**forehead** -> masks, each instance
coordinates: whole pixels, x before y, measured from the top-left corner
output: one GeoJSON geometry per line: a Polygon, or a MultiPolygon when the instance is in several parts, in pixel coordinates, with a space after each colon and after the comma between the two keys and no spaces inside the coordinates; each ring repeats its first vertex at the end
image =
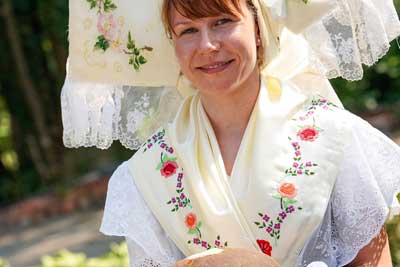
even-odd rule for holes
{"type": "Polygon", "coordinates": [[[168,10],[168,20],[173,23],[173,21],[178,20],[193,20],[208,17],[213,17],[218,16],[222,14],[227,14],[237,16],[243,12],[243,7],[242,5],[246,3],[246,0],[164,0],[168,2],[165,6],[168,10]]]}

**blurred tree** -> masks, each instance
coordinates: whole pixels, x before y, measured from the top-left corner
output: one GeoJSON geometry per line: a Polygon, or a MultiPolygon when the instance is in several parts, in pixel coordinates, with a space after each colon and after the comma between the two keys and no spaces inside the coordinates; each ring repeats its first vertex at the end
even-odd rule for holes
{"type": "Polygon", "coordinates": [[[1,52],[0,63],[1,76],[0,91],[5,103],[1,108],[3,112],[7,110],[9,114],[12,137],[9,142],[17,156],[19,167],[19,173],[31,174],[29,180],[36,176],[29,184],[35,187],[63,182],[63,163],[64,149],[62,145],[62,130],[59,95],[65,72],[67,37],[66,28],[68,16],[68,1],[51,1],[37,0],[33,1],[13,0],[3,0],[0,9],[2,18],[0,25],[2,41],[0,45],[1,52]]]}

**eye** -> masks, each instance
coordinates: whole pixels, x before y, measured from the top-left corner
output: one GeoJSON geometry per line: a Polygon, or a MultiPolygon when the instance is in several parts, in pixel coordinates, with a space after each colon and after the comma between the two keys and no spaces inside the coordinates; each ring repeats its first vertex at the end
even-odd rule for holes
{"type": "Polygon", "coordinates": [[[180,33],[180,37],[181,36],[185,34],[188,34],[196,32],[196,29],[194,28],[189,28],[184,30],[180,33]]]}
{"type": "Polygon", "coordinates": [[[217,26],[225,24],[229,22],[232,22],[232,20],[228,18],[222,18],[224,19],[220,19],[214,24],[217,26]]]}

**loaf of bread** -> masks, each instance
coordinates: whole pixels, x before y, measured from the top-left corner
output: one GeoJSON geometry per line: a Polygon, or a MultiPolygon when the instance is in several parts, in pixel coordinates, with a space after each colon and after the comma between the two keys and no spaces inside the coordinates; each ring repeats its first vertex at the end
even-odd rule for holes
{"type": "Polygon", "coordinates": [[[196,254],[176,263],[171,267],[278,267],[280,266],[277,261],[270,257],[260,252],[243,249],[229,248],[224,249],[213,249],[206,251],[202,253],[196,254]]]}

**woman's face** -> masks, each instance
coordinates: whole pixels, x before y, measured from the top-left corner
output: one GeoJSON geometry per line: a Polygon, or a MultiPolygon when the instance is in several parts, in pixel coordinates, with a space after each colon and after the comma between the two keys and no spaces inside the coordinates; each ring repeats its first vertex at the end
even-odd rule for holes
{"type": "Polygon", "coordinates": [[[247,5],[245,0],[240,1],[243,15],[238,12],[237,17],[227,14],[220,14],[219,16],[202,18],[193,20],[183,16],[174,8],[170,9],[171,15],[171,24],[174,32],[172,35],[176,55],[183,73],[201,93],[212,94],[223,94],[245,86],[247,81],[252,78],[258,78],[257,51],[258,41],[258,32],[253,13],[247,5]]]}

